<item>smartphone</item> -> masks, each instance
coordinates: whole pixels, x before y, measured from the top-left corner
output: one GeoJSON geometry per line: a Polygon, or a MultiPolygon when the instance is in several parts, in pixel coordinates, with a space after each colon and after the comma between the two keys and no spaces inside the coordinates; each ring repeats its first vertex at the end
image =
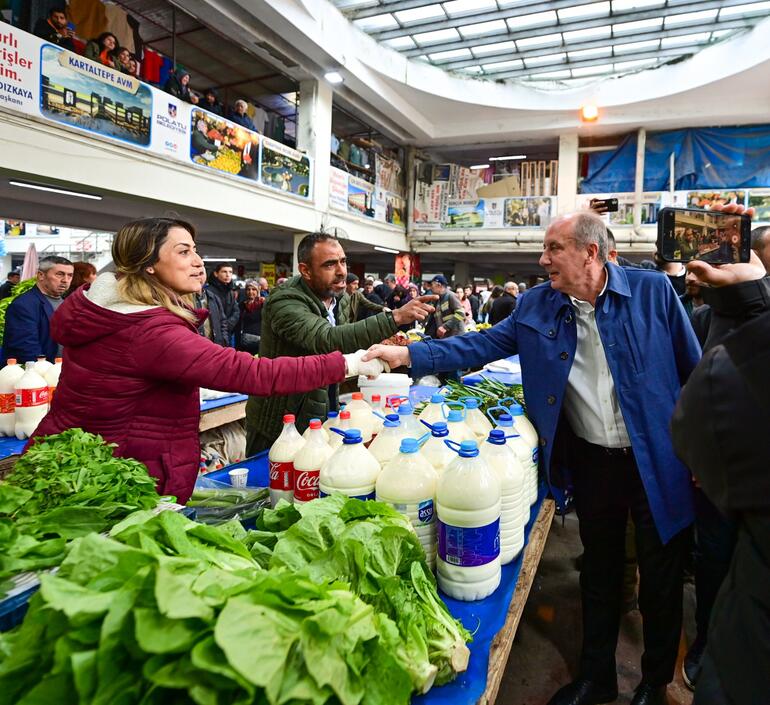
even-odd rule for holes
{"type": "Polygon", "coordinates": [[[618,198],[608,198],[606,199],[591,199],[590,206],[593,209],[599,209],[605,212],[618,212],[618,198]]]}
{"type": "Polygon", "coordinates": [[[663,208],[658,214],[658,251],[663,260],[674,262],[686,262],[697,259],[713,264],[724,264],[750,261],[751,218],[746,215],[686,208],[663,208]]]}

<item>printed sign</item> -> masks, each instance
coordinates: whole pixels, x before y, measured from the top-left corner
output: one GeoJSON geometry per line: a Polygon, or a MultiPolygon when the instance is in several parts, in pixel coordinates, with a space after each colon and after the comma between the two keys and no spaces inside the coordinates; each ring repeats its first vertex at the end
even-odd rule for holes
{"type": "Polygon", "coordinates": [[[212,113],[196,108],[191,112],[191,124],[190,157],[193,162],[211,169],[253,180],[258,180],[259,149],[260,135],[212,113]]]}
{"type": "Polygon", "coordinates": [[[261,180],[263,184],[272,188],[310,198],[310,164],[307,156],[278,142],[264,138],[260,166],[261,180]]]}

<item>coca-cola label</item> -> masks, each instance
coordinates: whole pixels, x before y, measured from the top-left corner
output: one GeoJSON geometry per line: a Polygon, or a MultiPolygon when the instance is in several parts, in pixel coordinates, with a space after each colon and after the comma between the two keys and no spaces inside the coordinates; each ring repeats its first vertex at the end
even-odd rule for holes
{"type": "Polygon", "coordinates": [[[21,389],[16,390],[15,397],[15,407],[33,407],[49,404],[49,391],[46,386],[45,388],[21,389]]]}
{"type": "Polygon", "coordinates": [[[270,489],[274,490],[287,491],[293,490],[293,481],[294,467],[292,462],[279,462],[269,461],[269,473],[270,489]]]}
{"type": "Polygon", "coordinates": [[[7,394],[0,394],[0,413],[5,414],[14,412],[15,404],[15,393],[9,393],[7,394]]]}
{"type": "Polygon", "coordinates": [[[294,499],[303,502],[308,502],[319,497],[319,478],[320,470],[297,470],[295,467],[294,474],[294,499]]]}

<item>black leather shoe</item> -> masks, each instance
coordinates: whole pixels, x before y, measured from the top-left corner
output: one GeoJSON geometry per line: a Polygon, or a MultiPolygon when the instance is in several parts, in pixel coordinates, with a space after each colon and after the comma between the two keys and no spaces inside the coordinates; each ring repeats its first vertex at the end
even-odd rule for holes
{"type": "Polygon", "coordinates": [[[696,638],[687,653],[683,661],[682,668],[682,674],[684,682],[689,690],[694,691],[696,683],[700,673],[702,657],[705,649],[705,643],[696,638]]]}
{"type": "Polygon", "coordinates": [[[614,702],[618,697],[617,687],[601,687],[594,681],[583,679],[579,679],[570,683],[563,687],[549,700],[548,705],[601,705],[614,702]]]}
{"type": "Polygon", "coordinates": [[[642,683],[637,689],[630,705],[668,705],[668,700],[666,694],[666,686],[653,686],[648,684],[642,683]]]}

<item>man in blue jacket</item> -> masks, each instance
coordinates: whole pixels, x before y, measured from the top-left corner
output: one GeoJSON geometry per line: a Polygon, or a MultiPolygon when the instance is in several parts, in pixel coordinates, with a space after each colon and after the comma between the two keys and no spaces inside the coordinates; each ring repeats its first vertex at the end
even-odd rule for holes
{"type": "Polygon", "coordinates": [[[510,316],[484,333],[423,342],[406,347],[374,346],[365,359],[380,357],[394,367],[410,364],[412,377],[461,368],[474,368],[519,352],[528,414],[538,430],[540,462],[558,506],[563,507],[567,491],[574,495],[584,553],[581,574],[583,629],[582,655],[577,679],[558,691],[548,705],[592,705],[617,699],[616,649],[621,611],[625,529],[629,512],[634,520],[640,576],[639,606],[644,622],[645,649],[641,664],[642,678],[631,705],[664,705],[667,685],[673,678],[682,622],[682,575],[686,544],[683,530],[694,521],[690,473],[674,455],[668,426],[681,387],[700,358],[700,347],[675,292],[663,274],[642,269],[622,268],[607,262],[606,225],[594,214],[584,212],[561,217],[548,227],[540,260],[550,280],[524,293],[510,316]]]}
{"type": "Polygon", "coordinates": [[[4,359],[15,358],[20,363],[34,361],[40,356],[44,356],[52,363],[59,354],[59,346],[50,335],[50,319],[63,300],[62,296],[70,288],[74,270],[73,263],[64,257],[50,256],[40,260],[38,269],[36,286],[18,297],[10,304],[6,313],[3,346],[4,359]]]}

